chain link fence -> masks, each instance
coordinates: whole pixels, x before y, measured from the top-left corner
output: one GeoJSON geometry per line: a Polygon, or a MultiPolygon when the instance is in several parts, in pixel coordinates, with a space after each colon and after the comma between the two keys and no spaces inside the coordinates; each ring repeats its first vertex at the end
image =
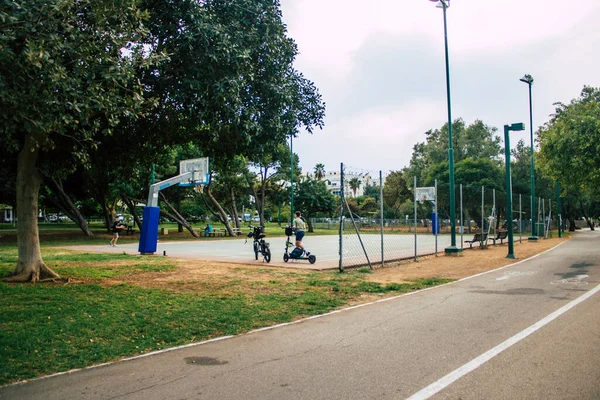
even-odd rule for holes
{"type": "Polygon", "coordinates": [[[550,199],[536,198],[533,205],[536,214],[532,216],[532,197],[525,194],[513,194],[508,204],[505,191],[469,183],[457,183],[455,193],[455,236],[452,244],[452,228],[449,209],[449,197],[446,181],[440,189],[436,181],[433,186],[425,187],[415,179],[411,193],[412,199],[393,209],[383,203],[385,179],[381,171],[368,174],[378,176],[371,181],[369,197],[376,200],[363,200],[361,205],[356,200],[363,198],[357,177],[366,176],[364,170],[354,170],[341,164],[338,215],[332,219],[312,219],[313,226],[322,229],[337,229],[339,237],[339,269],[364,266],[369,268],[382,267],[386,263],[442,253],[453,244],[458,248],[466,249],[506,243],[508,225],[506,208],[511,205],[514,241],[523,241],[532,236],[542,238],[552,236],[552,231],[557,225],[556,203],[550,199]],[[531,222],[535,220],[535,230],[531,222]]]}

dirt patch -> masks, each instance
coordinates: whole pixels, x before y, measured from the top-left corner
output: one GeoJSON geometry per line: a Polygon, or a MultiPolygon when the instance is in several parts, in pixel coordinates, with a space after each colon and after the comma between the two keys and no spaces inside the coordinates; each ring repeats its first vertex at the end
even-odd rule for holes
{"type": "MultiPolygon", "coordinates": [[[[439,255],[420,258],[416,262],[409,260],[385,264],[384,268],[378,267],[370,274],[364,275],[367,280],[384,284],[410,282],[420,278],[440,278],[459,279],[510,264],[542,252],[555,246],[566,239],[553,238],[534,242],[523,241],[514,243],[515,259],[506,258],[508,251],[508,245],[489,246],[485,249],[474,249],[464,250],[460,256],[446,256],[442,253],[439,255]]],[[[204,290],[227,287],[243,289],[255,282],[274,280],[280,282],[291,281],[301,275],[315,273],[315,271],[267,266],[248,265],[185,259],[175,259],[176,269],[168,272],[154,273],[139,273],[103,281],[104,284],[130,283],[146,287],[167,287],[173,289],[175,281],[184,290],[194,288],[204,290]]]]}
{"type": "Polygon", "coordinates": [[[515,259],[506,258],[508,253],[508,248],[507,244],[494,246],[491,245],[484,249],[479,248],[464,250],[460,256],[446,256],[442,254],[438,256],[431,256],[419,259],[415,263],[413,260],[387,264],[384,268],[377,269],[374,273],[369,275],[369,280],[382,283],[399,283],[407,281],[413,281],[418,278],[430,278],[435,277],[440,278],[459,279],[469,276],[501,267],[535,255],[553,247],[568,239],[551,238],[532,242],[525,240],[521,243],[515,241],[514,246],[515,259]]]}

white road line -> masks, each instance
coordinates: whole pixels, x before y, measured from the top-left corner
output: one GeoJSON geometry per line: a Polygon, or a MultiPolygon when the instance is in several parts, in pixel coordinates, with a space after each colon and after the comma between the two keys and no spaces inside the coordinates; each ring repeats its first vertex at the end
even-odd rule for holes
{"type": "Polygon", "coordinates": [[[454,382],[482,365],[497,355],[549,323],[572,308],[600,291],[600,284],[583,295],[560,308],[534,324],[495,347],[472,360],[445,376],[411,396],[406,400],[424,400],[429,398],[450,385],[454,382]]]}

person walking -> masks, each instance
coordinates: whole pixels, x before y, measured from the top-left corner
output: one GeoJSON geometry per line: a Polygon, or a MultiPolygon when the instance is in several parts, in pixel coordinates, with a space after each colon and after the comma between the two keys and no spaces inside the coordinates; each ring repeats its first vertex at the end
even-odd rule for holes
{"type": "Polygon", "coordinates": [[[119,232],[123,231],[125,228],[122,221],[123,221],[123,216],[120,214],[118,214],[111,228],[111,229],[113,233],[113,237],[110,242],[109,245],[113,247],[115,247],[119,237],[119,232]]]}
{"type": "Polygon", "coordinates": [[[310,256],[310,253],[306,251],[303,245],[302,240],[305,235],[306,225],[304,218],[301,215],[301,211],[295,211],[295,217],[293,224],[295,229],[296,243],[295,242],[296,247],[301,249],[306,252],[306,256],[310,256]]]}

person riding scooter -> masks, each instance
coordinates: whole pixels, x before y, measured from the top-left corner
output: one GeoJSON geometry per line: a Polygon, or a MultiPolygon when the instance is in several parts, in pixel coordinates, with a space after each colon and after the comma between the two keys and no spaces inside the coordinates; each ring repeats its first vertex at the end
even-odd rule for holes
{"type": "MultiPolygon", "coordinates": [[[[305,251],[302,241],[304,236],[305,236],[306,224],[304,219],[301,215],[301,211],[296,211],[295,214],[296,217],[293,222],[293,225],[295,229],[295,233],[296,241],[295,246],[305,251]]],[[[307,257],[310,255],[310,252],[305,252],[307,257]]]]}

